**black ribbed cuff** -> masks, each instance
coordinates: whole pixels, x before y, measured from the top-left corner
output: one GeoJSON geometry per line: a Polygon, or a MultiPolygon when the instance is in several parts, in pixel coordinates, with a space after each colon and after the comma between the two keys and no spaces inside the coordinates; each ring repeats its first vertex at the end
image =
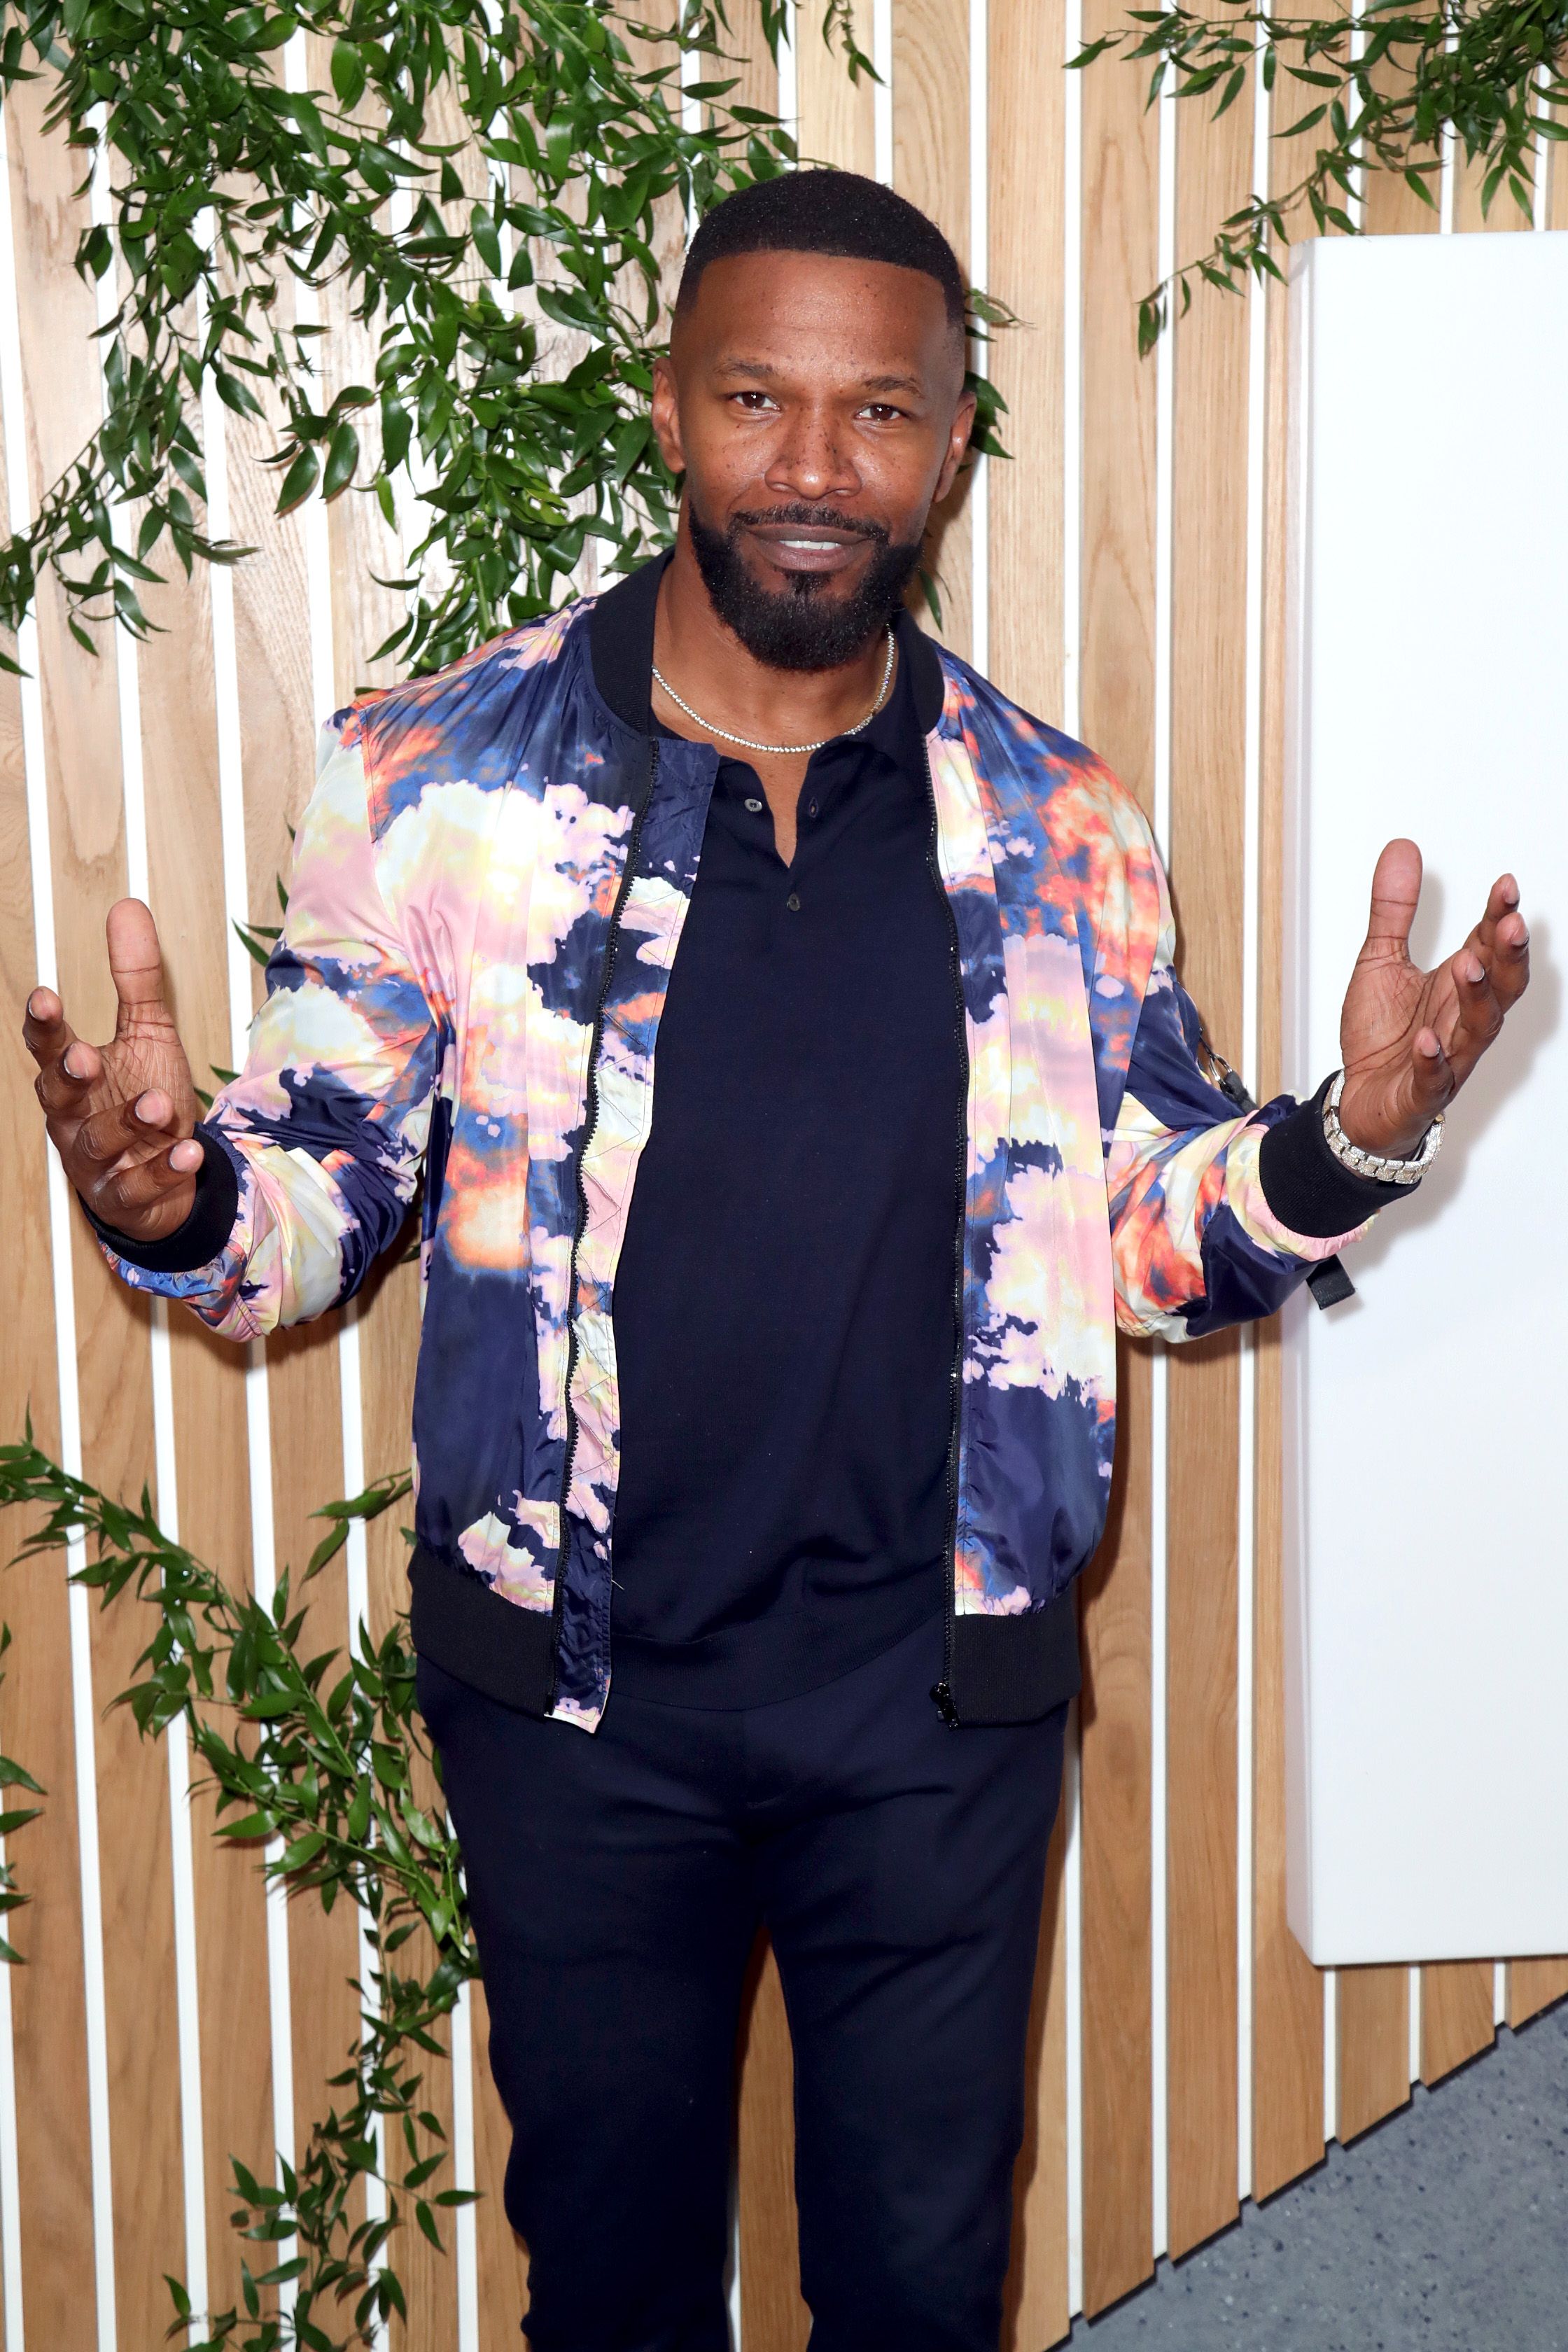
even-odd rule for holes
{"type": "Polygon", "coordinates": [[[522,1608],[489,1590],[476,1573],[452,1565],[418,1544],[411,1559],[411,1636],[414,1649],[453,1676],[504,1706],[535,1717],[548,1714],[553,1672],[553,1613],[522,1608]]]}
{"type": "Polygon", "coordinates": [[[1081,1686],[1076,1598],[1070,1588],[1042,1609],[1017,1615],[964,1614],[953,1619],[948,1688],[959,1726],[993,1726],[1037,1721],[1070,1699],[1081,1686]]]}
{"type": "Polygon", "coordinates": [[[1332,1078],[1324,1081],[1313,1097],[1265,1132],[1259,1153],[1259,1177],[1269,1211],[1289,1230],[1308,1238],[1327,1239],[1350,1232],[1383,1208],[1417,1189],[1414,1184],[1389,1183],[1359,1176],[1342,1165],[1330,1149],[1323,1129],[1323,1103],[1332,1078]]]}
{"type": "Polygon", "coordinates": [[[83,1208],[100,1240],[125,1262],[144,1271],[162,1274],[190,1273],[210,1263],[225,1247],[232,1232],[238,1209],[238,1177],[227,1152],[213,1133],[198,1123],[194,1132],[203,1148],[204,1162],[196,1176],[195,1200],[189,1215],[174,1233],[154,1243],[139,1242],[101,1222],[84,1201],[83,1208]]]}

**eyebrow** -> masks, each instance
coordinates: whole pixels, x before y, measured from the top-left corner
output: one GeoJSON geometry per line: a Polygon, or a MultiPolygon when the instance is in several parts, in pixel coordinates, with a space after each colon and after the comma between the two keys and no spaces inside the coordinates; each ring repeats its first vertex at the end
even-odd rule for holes
{"type": "MultiPolygon", "coordinates": [[[[861,379],[857,388],[863,394],[902,392],[919,395],[923,388],[919,378],[911,374],[884,373],[861,379]]],[[[765,383],[776,381],[781,372],[765,362],[738,357],[726,357],[716,363],[720,373],[746,377],[765,383]]]]}

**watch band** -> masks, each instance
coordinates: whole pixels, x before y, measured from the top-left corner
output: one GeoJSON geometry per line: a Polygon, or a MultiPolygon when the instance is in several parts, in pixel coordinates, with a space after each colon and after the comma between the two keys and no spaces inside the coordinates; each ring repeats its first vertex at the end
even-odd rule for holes
{"type": "Polygon", "coordinates": [[[1337,1114],[1346,1075],[1342,1067],[1333,1079],[1323,1102],[1323,1131],[1331,1151],[1342,1165],[1355,1174],[1380,1182],[1405,1185],[1418,1183],[1436,1160],[1442,1142],[1444,1113],[1437,1113],[1425,1134],[1418,1153],[1406,1160],[1374,1154],[1352,1143],[1343,1131],[1337,1114]]]}

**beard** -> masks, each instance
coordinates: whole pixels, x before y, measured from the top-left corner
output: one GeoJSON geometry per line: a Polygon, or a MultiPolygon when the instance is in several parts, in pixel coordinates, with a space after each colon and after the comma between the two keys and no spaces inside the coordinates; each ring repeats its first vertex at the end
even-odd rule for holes
{"type": "Polygon", "coordinates": [[[798,502],[733,516],[726,530],[714,530],[701,519],[689,494],[686,517],[699,568],[716,612],[754,658],[773,668],[814,672],[840,667],[856,658],[895,615],[921,560],[921,542],[894,543],[885,527],[847,517],[835,509],[798,502]],[[763,521],[851,531],[870,541],[875,551],[858,586],[841,598],[827,593],[828,581],[819,573],[798,574],[784,592],[769,592],[753,578],[738,548],[741,529],[763,521]]]}

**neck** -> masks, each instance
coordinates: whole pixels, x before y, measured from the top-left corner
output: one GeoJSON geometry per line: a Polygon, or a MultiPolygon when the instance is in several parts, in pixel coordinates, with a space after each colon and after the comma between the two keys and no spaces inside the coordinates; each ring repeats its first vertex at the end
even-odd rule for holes
{"type": "Polygon", "coordinates": [[[706,719],[741,736],[769,743],[825,740],[864,719],[878,696],[887,660],[887,639],[881,629],[849,663],[816,672],[775,668],[757,659],[716,613],[698,563],[682,515],[674,553],[661,582],[655,627],[655,662],[681,697],[706,719]]]}

